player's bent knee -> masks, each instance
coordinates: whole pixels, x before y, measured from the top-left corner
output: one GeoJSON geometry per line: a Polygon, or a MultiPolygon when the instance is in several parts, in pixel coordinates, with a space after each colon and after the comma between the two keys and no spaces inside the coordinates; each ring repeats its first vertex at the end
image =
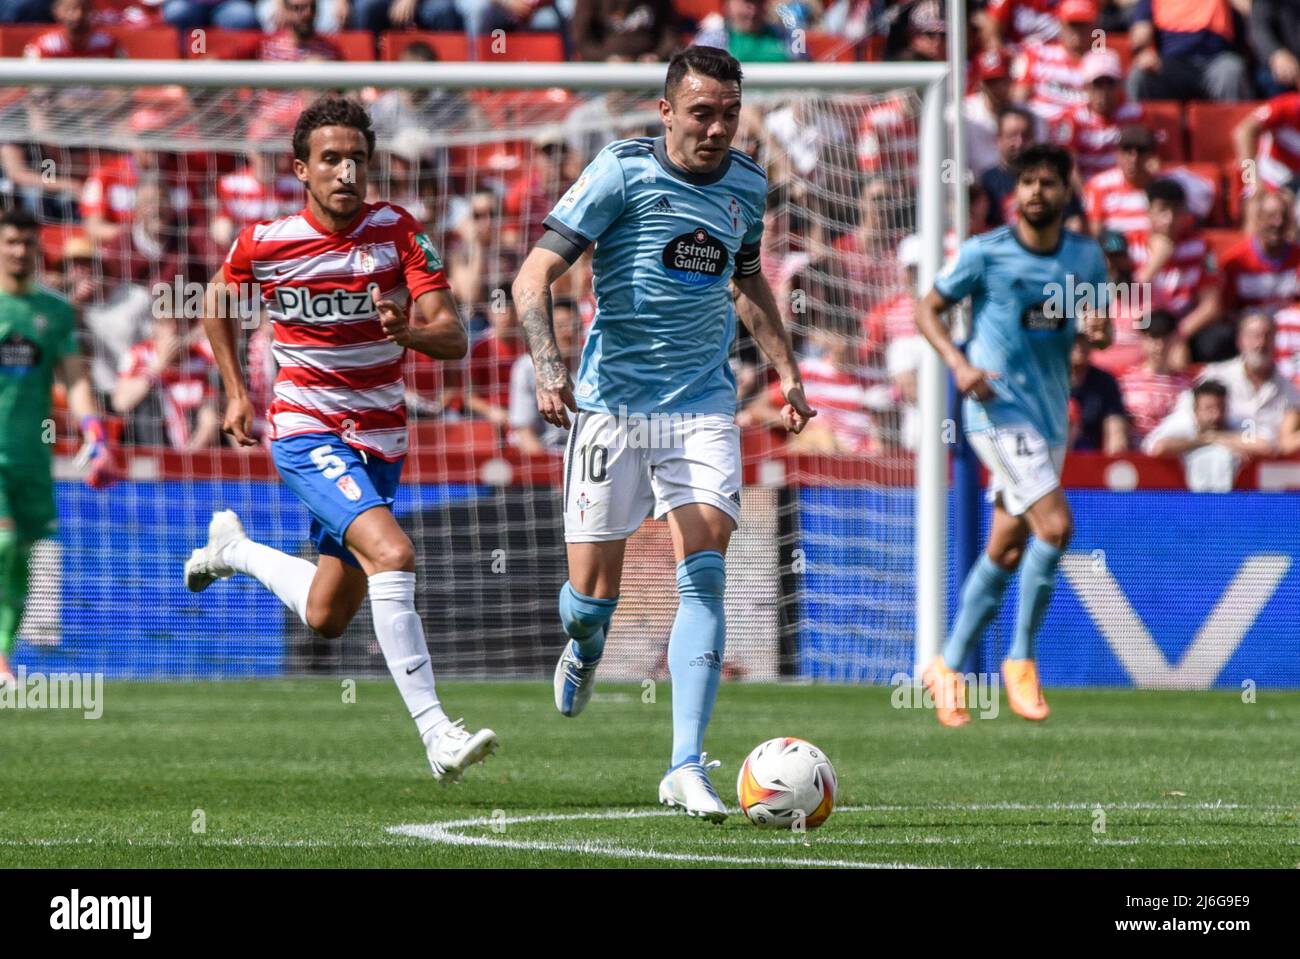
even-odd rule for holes
{"type": "Polygon", "coordinates": [[[1024,545],[1019,543],[1002,548],[995,554],[991,553],[990,558],[994,564],[1008,571],[1014,571],[1020,564],[1024,551],[1024,545]]]}

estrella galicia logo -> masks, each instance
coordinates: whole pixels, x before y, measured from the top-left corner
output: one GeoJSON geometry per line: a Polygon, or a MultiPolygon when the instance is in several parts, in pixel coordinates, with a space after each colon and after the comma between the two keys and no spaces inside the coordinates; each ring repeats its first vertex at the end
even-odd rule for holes
{"type": "Polygon", "coordinates": [[[40,345],[12,331],[9,336],[0,341],[0,372],[16,376],[25,375],[40,364],[42,353],[40,345]]]}
{"type": "Polygon", "coordinates": [[[727,250],[721,241],[709,234],[705,228],[698,227],[691,232],[679,235],[668,243],[663,252],[663,263],[670,276],[690,285],[704,285],[715,282],[723,273],[727,260],[727,250]]]}
{"type": "Polygon", "coordinates": [[[1065,322],[1065,316],[1045,309],[1047,302],[1030,305],[1022,311],[1021,322],[1024,329],[1037,332],[1059,332],[1063,329],[1065,322]]]}
{"type": "Polygon", "coordinates": [[[721,670],[722,664],[722,657],[715,651],[709,650],[696,657],[690,661],[690,666],[705,666],[714,670],[721,670]]]}

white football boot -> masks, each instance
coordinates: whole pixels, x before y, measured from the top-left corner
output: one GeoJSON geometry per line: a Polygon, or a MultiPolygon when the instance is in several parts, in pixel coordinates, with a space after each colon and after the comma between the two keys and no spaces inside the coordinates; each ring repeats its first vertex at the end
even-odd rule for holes
{"type": "Polygon", "coordinates": [[[600,656],[592,660],[585,659],[578,654],[576,640],[569,639],[555,669],[553,683],[556,709],[566,717],[575,717],[584,710],[593,693],[596,670],[600,662],[600,656]]]}
{"type": "Polygon", "coordinates": [[[225,579],[237,572],[219,559],[227,547],[247,537],[241,522],[236,514],[230,510],[214,512],[208,528],[208,540],[205,546],[194,550],[185,564],[184,570],[186,586],[192,592],[201,592],[218,579],[225,579]]]}
{"type": "Polygon", "coordinates": [[[473,764],[482,762],[498,748],[497,736],[490,728],[471,733],[463,728],[463,720],[457,720],[446,729],[441,736],[425,747],[435,780],[446,784],[459,782],[466,769],[473,764]]]}
{"type": "Polygon", "coordinates": [[[666,806],[680,808],[691,816],[703,818],[714,823],[722,823],[729,813],[715,790],[707,771],[721,766],[721,762],[716,760],[710,762],[705,752],[699,762],[687,762],[670,771],[662,780],[659,787],[659,802],[666,806]]]}

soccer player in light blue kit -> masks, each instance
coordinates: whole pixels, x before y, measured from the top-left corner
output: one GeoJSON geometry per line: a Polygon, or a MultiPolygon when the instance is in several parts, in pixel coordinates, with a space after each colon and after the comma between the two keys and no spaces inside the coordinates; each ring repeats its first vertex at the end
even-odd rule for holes
{"type": "Polygon", "coordinates": [[[998,610],[1011,574],[1020,566],[1020,590],[1014,638],[1002,671],[1010,706],[1019,716],[1038,721],[1048,716],[1035,662],[1035,638],[1051,599],[1059,561],[1071,535],[1073,519],[1059,483],[1067,441],[1070,351],[1077,335],[1099,348],[1109,345],[1112,333],[1105,302],[1107,276],[1104,256],[1093,238],[1064,229],[1061,218],[1070,194],[1071,156],[1058,146],[1038,145],[1023,151],[1015,166],[1018,223],[969,238],[917,308],[917,326],[950,368],[963,401],[964,427],[971,445],[991,475],[989,495],[994,507],[987,548],[966,577],[954,626],[942,652],[925,669],[924,680],[934,696],[940,723],[956,727],[968,723],[959,668],[998,610]],[[952,342],[940,314],[967,296],[973,297],[973,329],[965,356],[952,342]]]}
{"type": "Polygon", "coordinates": [[[720,49],[692,47],[672,58],[659,106],[666,136],[616,141],[603,149],[544,221],[546,232],[525,261],[512,289],[536,369],[539,410],[549,423],[572,428],[564,457],[564,519],[570,577],[560,592],[559,612],[568,640],[555,672],[555,705],[566,716],[577,716],[589,701],[608,626],[617,604],[626,541],[650,513],[669,522],[677,566],[679,605],[667,651],[672,687],[674,741],[669,771],[659,785],[659,801],[716,822],[728,814],[711,783],[702,743],[721,679],[724,639],[725,552],[739,517],[741,466],[735,383],[728,361],[739,314],[780,376],[786,429],[799,433],[810,416],[797,366],[771,290],[759,270],[759,251],[767,189],[766,172],[748,156],[730,147],[739,122],[742,76],[739,62],[720,49]],[[575,391],[554,340],[550,287],[593,242],[597,314],[583,352],[575,391]]]}

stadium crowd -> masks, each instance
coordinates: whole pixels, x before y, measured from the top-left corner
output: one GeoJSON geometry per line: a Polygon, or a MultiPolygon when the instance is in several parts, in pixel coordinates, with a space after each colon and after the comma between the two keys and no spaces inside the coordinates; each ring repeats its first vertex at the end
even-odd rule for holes
{"type": "MultiPolygon", "coordinates": [[[[1069,225],[1098,237],[1116,288],[1151,292],[1115,303],[1116,343],[1098,354],[1079,343],[1073,356],[1072,449],[1182,456],[1203,488],[1217,488],[1243,459],[1300,452],[1300,247],[1296,238],[1296,188],[1300,174],[1300,5],[1279,0],[977,0],[971,3],[969,89],[960,109],[968,138],[971,233],[1014,222],[1014,158],[1035,140],[1067,145],[1078,164],[1069,225]]],[[[0,144],[3,200],[31,206],[45,226],[47,280],[82,308],[98,389],[124,424],[123,441],[194,449],[220,444],[220,397],[203,333],[186,310],[159,309],[158,287],[202,282],[214,272],[241,226],[299,209],[304,201],[287,153],[288,131],[311,93],[244,93],[209,105],[179,86],[131,91],[36,91],[4,109],[23,112],[30,138],[0,144]],[[139,147],[118,152],[50,132],[49,118],[115,113],[139,147]],[[161,150],[158,139],[185,139],[215,108],[242,124],[243,152],[161,150]]],[[[913,234],[918,102],[902,95],[865,98],[860,109],[839,112],[804,98],[744,114],[737,144],[769,170],[770,195],[762,263],[794,330],[810,401],[821,415],[794,443],[811,451],[871,454],[915,444],[916,370],[923,347],[913,320],[919,242],[913,234]]],[[[280,60],[341,60],[347,31],[367,31],[384,57],[425,63],[440,59],[438,37],[536,31],[558,36],[569,59],[662,62],[684,41],[726,47],[744,63],[801,59],[943,60],[948,23],[940,0],[678,0],[162,0],[0,0],[0,26],[52,22],[27,39],[21,52],[34,58],[125,56],[120,29],[162,24],[213,33],[202,55],[280,60]]],[[[482,419],[522,452],[560,454],[564,438],[535,415],[531,368],[509,297],[510,281],[545,215],[602,144],[618,137],[656,134],[652,99],[624,92],[584,99],[556,90],[549,100],[431,89],[363,92],[381,142],[371,196],[403,205],[430,228],[471,325],[471,354],[460,364],[410,359],[407,406],[414,418],[482,419]],[[494,141],[451,146],[430,132],[496,129],[494,141]],[[526,139],[509,139],[498,131],[533,123],[526,139]]],[[[777,422],[781,400],[742,334],[735,357],[743,426],[759,432],[777,422]]],[[[556,324],[562,347],[576,357],[595,306],[588,260],[557,289],[556,324]]],[[[249,324],[250,383],[266,406],[274,374],[267,324],[249,324]]]]}

